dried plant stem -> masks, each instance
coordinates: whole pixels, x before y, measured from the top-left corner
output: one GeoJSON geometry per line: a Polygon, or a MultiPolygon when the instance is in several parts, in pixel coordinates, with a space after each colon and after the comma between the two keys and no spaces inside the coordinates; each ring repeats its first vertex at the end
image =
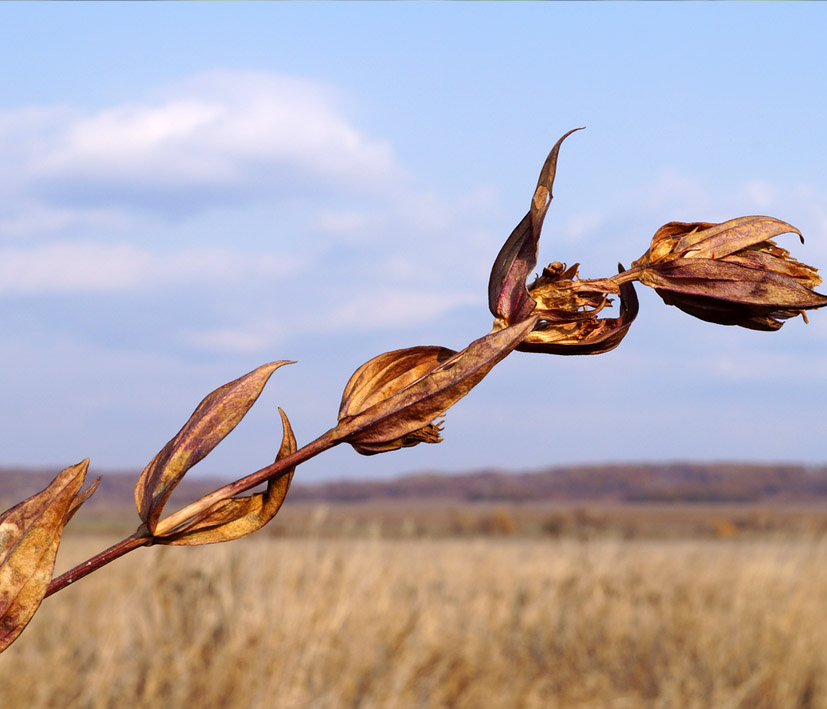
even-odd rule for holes
{"type": "MultiPolygon", "coordinates": [[[[160,521],[156,528],[156,534],[165,534],[221,500],[229,499],[273,478],[283,475],[299,464],[338,444],[342,441],[334,438],[332,429],[304,447],[249,475],[214,491],[160,521]]],[[[151,546],[153,542],[153,535],[143,528],[132,535],[76,566],[53,580],[50,584],[46,593],[47,597],[120,557],[142,546],[151,546]]]]}
{"type": "Polygon", "coordinates": [[[616,275],[607,278],[606,280],[611,282],[618,286],[627,283],[633,282],[639,279],[640,274],[643,270],[643,268],[639,266],[634,266],[616,275]]]}
{"type": "Polygon", "coordinates": [[[51,581],[45,595],[47,597],[131,551],[142,546],[149,545],[151,538],[137,532],[135,534],[117,543],[73,568],[51,581]]]}
{"type": "Polygon", "coordinates": [[[664,302],[707,322],[771,331],[780,328],[785,320],[827,305],[827,297],[812,290],[822,281],[815,268],[797,261],[771,238],[800,231],[786,222],[763,216],[740,217],[720,224],[671,222],[658,229],[644,255],[612,277],[580,280],[577,264],[550,263],[532,283],[526,281],[537,265],[539,235],[550,202],[560,144],[571,131],[555,144],[544,163],[529,209],[501,249],[493,265],[488,288],[489,309],[495,320],[493,329],[458,352],[439,346],[417,346],[380,354],[358,368],[344,389],[336,426],[298,450],[290,421],[280,408],[283,433],[275,462],[216,490],[164,518],[163,509],[180,480],[236,427],[258,398],[273,372],[291,361],[275,360],[213,390],[200,402],[182,428],[145,467],[136,485],[135,498],[141,525],[135,533],[50,581],[64,525],[96,489],[97,481],[81,493],[89,460],[64,469],[47,488],[0,514],[0,653],[17,638],[45,598],[139,547],[157,545],[195,546],[242,538],[266,525],[280,510],[298,465],[344,441],[365,456],[441,440],[440,418],[479,383],[495,365],[515,350],[560,355],[595,355],[617,348],[640,309],[633,282],[654,288],[664,302]],[[619,317],[595,317],[616,295],[619,299],[619,317]],[[242,495],[265,482],[267,490],[242,495]]]}

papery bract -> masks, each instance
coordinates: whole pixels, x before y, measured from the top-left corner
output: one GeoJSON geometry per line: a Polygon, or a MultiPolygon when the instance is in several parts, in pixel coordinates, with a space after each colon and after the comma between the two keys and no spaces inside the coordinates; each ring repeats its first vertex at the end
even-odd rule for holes
{"type": "Polygon", "coordinates": [[[552,192],[560,146],[569,135],[583,128],[578,128],[568,132],[558,140],[548,155],[540,173],[529,211],[507,239],[496,258],[490,275],[488,291],[490,311],[502,326],[511,325],[527,317],[533,312],[535,305],[526,287],[526,281],[536,266],[539,240],[545,216],[553,197],[552,192]]]}

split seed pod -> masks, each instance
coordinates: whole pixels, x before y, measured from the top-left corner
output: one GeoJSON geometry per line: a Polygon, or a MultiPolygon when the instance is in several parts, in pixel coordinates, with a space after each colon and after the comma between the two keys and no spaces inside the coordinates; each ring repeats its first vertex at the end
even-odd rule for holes
{"type": "Polygon", "coordinates": [[[720,223],[667,223],[656,232],[646,253],[631,265],[640,282],[654,288],[665,302],[704,321],[727,325],[738,325],[750,329],[771,331],[781,328],[783,320],[800,315],[806,320],[805,310],[827,306],[827,298],[813,290],[821,281],[816,268],[799,262],[771,239],[785,233],[795,233],[804,242],[798,229],[780,220],[763,216],[747,216],[720,223]]]}

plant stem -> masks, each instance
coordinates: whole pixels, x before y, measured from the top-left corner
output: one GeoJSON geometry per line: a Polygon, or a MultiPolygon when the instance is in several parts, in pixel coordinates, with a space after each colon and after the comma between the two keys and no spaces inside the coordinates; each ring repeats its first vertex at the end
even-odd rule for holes
{"type": "Polygon", "coordinates": [[[45,595],[47,597],[71,584],[116,559],[137,548],[151,543],[151,538],[142,533],[136,532],[135,534],[115,544],[84,562],[66,572],[60,576],[52,580],[45,595]]]}
{"type": "MultiPolygon", "coordinates": [[[[214,491],[163,519],[158,524],[155,531],[158,535],[166,534],[192,517],[207,509],[218,501],[231,498],[270,479],[286,474],[292,468],[341,442],[341,438],[334,436],[332,429],[294,453],[278,460],[274,463],[214,491]]],[[[149,546],[155,543],[152,535],[142,526],[135,534],[115,544],[52,580],[46,592],[46,597],[51,595],[125,554],[143,546],[149,546]]]]}
{"type": "Polygon", "coordinates": [[[605,279],[614,282],[618,286],[625,283],[638,280],[640,273],[645,269],[640,266],[634,266],[620,273],[605,279]]]}

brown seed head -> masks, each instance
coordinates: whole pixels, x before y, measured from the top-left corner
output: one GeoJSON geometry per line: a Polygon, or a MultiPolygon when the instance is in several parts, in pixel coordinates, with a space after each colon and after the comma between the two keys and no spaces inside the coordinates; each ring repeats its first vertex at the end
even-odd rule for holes
{"type": "Polygon", "coordinates": [[[750,216],[731,220],[720,224],[671,222],[656,232],[646,253],[632,265],[642,283],[654,288],[665,302],[705,321],[760,330],[778,330],[783,320],[800,315],[806,320],[805,310],[827,306],[827,297],[811,290],[821,282],[816,269],[791,257],[789,251],[778,246],[771,238],[786,233],[802,234],[794,227],[772,217],[750,216]]]}

